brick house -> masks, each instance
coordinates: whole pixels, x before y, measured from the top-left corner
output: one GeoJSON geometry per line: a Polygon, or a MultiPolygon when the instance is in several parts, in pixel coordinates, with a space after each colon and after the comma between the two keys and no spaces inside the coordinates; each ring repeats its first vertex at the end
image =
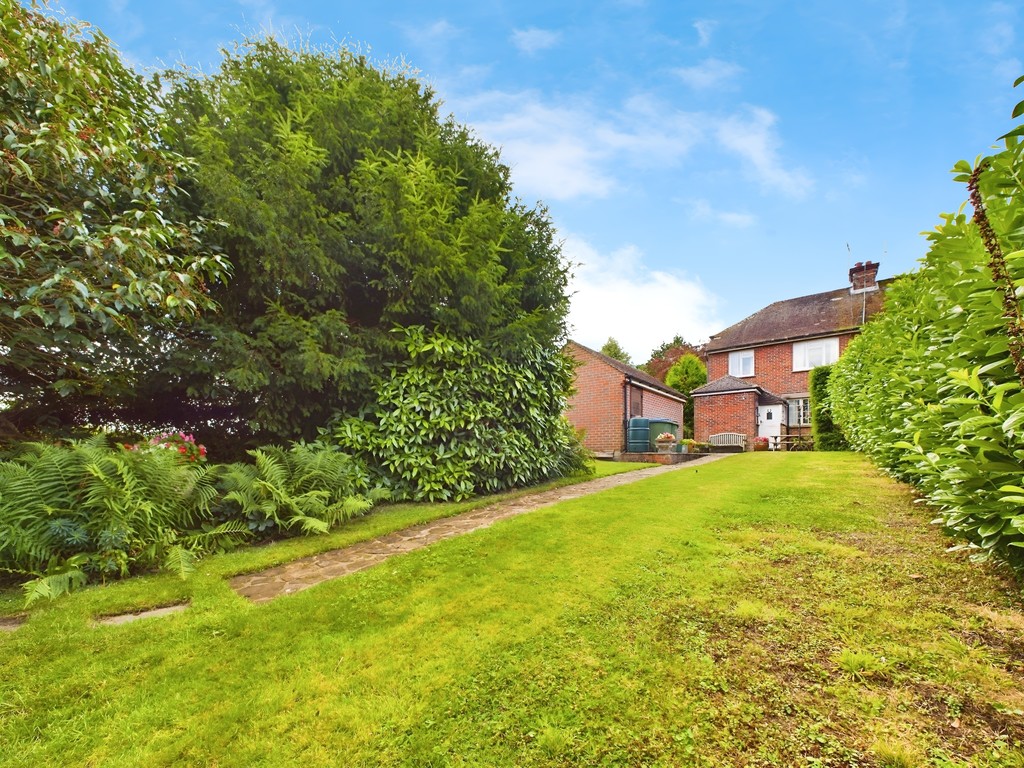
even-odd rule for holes
{"type": "Polygon", "coordinates": [[[566,416],[574,427],[583,431],[585,447],[599,455],[615,455],[626,451],[628,420],[632,417],[670,420],[682,424],[685,395],[634,367],[570,340],[564,352],[577,362],[575,392],[569,397],[566,416]]]}
{"type": "Polygon", "coordinates": [[[767,437],[776,445],[778,438],[810,435],[809,373],[812,368],[835,362],[866,320],[880,310],[887,280],[877,281],[878,262],[858,263],[849,270],[850,286],[832,291],[776,302],[713,336],[706,347],[709,384],[693,391],[696,440],[707,441],[711,435],[727,432],[746,434],[748,447],[756,436],[767,437]]]}

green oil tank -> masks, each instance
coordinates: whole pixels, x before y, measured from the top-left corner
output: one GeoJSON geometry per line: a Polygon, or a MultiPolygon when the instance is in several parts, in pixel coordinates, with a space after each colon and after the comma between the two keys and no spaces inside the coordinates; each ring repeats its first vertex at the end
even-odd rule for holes
{"type": "Polygon", "coordinates": [[[638,417],[629,418],[628,427],[627,451],[631,453],[639,453],[651,451],[650,443],[651,439],[650,432],[651,432],[650,419],[638,417]]]}

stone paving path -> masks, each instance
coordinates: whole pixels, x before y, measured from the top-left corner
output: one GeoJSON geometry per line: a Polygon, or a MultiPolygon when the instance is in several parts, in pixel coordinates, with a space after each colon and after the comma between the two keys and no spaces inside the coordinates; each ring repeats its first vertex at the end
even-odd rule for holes
{"type": "Polygon", "coordinates": [[[730,454],[713,454],[691,461],[675,465],[659,466],[610,476],[497,503],[452,517],[437,520],[390,533],[372,540],[293,561],[267,570],[236,576],[229,581],[234,590],[255,603],[267,602],[279,596],[297,592],[328,580],[354,573],[377,564],[393,556],[422,548],[434,542],[487,527],[495,522],[557,503],[638,481],[668,472],[694,468],[725,457],[730,454]]]}
{"type": "Polygon", "coordinates": [[[94,624],[101,625],[118,625],[136,621],[142,619],[165,616],[181,612],[189,608],[189,603],[180,603],[131,613],[103,616],[96,619],[94,624]]]}

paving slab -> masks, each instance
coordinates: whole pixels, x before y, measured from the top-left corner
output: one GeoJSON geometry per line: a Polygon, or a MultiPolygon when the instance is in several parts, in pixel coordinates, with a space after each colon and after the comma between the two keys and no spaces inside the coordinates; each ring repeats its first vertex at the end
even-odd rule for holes
{"type": "Polygon", "coordinates": [[[182,603],[141,611],[100,617],[95,620],[95,624],[106,625],[119,625],[143,619],[157,617],[165,616],[184,611],[189,607],[189,603],[182,603]]]}
{"type": "Polygon", "coordinates": [[[25,619],[21,617],[2,617],[0,620],[0,632],[12,632],[18,629],[25,621],[25,619]]]}
{"type": "Polygon", "coordinates": [[[568,500],[578,498],[666,473],[694,468],[727,457],[729,454],[711,454],[682,464],[663,465],[601,478],[499,502],[455,516],[441,519],[393,532],[365,542],[300,559],[269,569],[233,577],[229,583],[235,591],[255,603],[264,603],[280,596],[295,593],[331,579],[351,574],[373,566],[397,555],[417,550],[435,542],[487,527],[498,521],[568,500]]]}

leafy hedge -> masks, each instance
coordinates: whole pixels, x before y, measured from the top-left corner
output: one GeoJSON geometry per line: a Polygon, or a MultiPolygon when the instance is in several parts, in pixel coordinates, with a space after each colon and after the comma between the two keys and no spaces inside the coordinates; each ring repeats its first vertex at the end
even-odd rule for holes
{"type": "Polygon", "coordinates": [[[811,370],[809,377],[809,390],[812,430],[815,450],[836,451],[846,450],[850,447],[843,434],[832,418],[831,405],[828,395],[828,383],[832,369],[831,365],[817,367],[811,370]]]}
{"type": "Polygon", "coordinates": [[[335,524],[366,511],[382,493],[368,488],[366,470],[334,446],[297,444],[286,450],[275,446],[249,452],[255,464],[208,465],[191,459],[186,452],[112,444],[100,434],[88,440],[61,444],[28,443],[17,446],[8,459],[0,461],[0,570],[31,579],[25,584],[27,602],[56,596],[91,581],[111,579],[162,567],[184,576],[193,570],[198,556],[234,546],[244,539],[297,528],[306,533],[323,533],[335,524]]]}
{"type": "MultiPolygon", "coordinates": [[[[939,510],[939,522],[978,549],[980,557],[995,556],[1024,568],[1024,332],[1019,298],[1024,294],[1024,204],[1022,200],[1022,126],[1004,138],[1006,149],[971,166],[963,161],[955,166],[958,181],[967,182],[975,216],[961,212],[942,216],[942,224],[927,236],[931,246],[918,272],[895,282],[887,291],[885,311],[869,323],[835,366],[829,386],[834,416],[855,448],[869,453],[888,472],[918,485],[925,498],[939,510]]],[[[1015,109],[1014,117],[1024,112],[1024,101],[1015,109]]]]}
{"type": "Polygon", "coordinates": [[[408,357],[377,387],[377,405],[367,419],[344,418],[333,429],[338,442],[355,453],[325,442],[249,450],[251,462],[207,466],[204,449],[186,435],[169,432],[137,445],[111,444],[106,435],[58,444],[30,443],[17,445],[0,464],[0,570],[31,579],[25,586],[27,601],[56,596],[82,584],[164,567],[186,576],[202,554],[232,547],[248,538],[292,533],[317,534],[368,510],[377,499],[393,496],[418,500],[463,499],[476,493],[493,492],[587,469],[586,454],[562,413],[573,374],[568,359],[529,342],[518,346],[515,359],[504,358],[475,341],[459,341],[415,327],[401,331],[408,357]]]}
{"type": "Polygon", "coordinates": [[[492,493],[587,469],[586,454],[563,414],[572,380],[572,366],[563,355],[534,344],[522,344],[512,360],[476,341],[458,340],[442,334],[430,334],[422,327],[400,329],[408,357],[378,386],[376,407],[363,418],[342,418],[331,431],[341,447],[380,472],[382,482],[395,497],[414,500],[461,500],[478,493],[492,493]]]}

